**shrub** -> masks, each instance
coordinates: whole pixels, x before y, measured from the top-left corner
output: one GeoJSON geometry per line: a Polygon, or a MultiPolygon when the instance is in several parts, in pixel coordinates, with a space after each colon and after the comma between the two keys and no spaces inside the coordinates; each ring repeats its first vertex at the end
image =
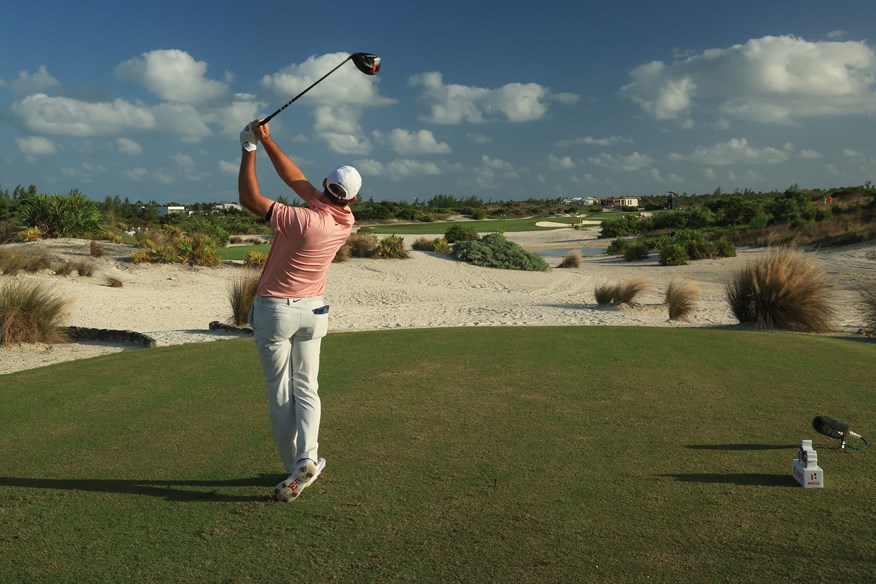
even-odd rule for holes
{"type": "Polygon", "coordinates": [[[74,189],[67,195],[55,194],[51,195],[41,194],[23,199],[17,211],[17,217],[19,224],[25,227],[37,227],[47,238],[89,236],[104,232],[104,217],[96,203],[74,189]]]}
{"type": "Polygon", "coordinates": [[[228,294],[232,312],[232,322],[239,327],[248,323],[248,315],[258,289],[260,274],[257,270],[248,270],[244,274],[233,278],[229,285],[228,294]]]}
{"type": "Polygon", "coordinates": [[[670,320],[682,320],[687,321],[695,306],[696,299],[700,294],[699,286],[694,282],[673,278],[668,285],[665,295],[665,303],[667,306],[670,320]]]}
{"type": "Polygon", "coordinates": [[[380,240],[375,253],[375,257],[386,259],[406,259],[410,257],[404,245],[404,241],[403,237],[395,235],[390,235],[380,240]]]}
{"type": "Polygon", "coordinates": [[[92,277],[94,273],[94,265],[85,260],[68,260],[61,266],[60,273],[67,275],[75,271],[76,271],[79,276],[86,277],[92,277]]]}
{"type": "Polygon", "coordinates": [[[66,341],[65,331],[62,327],[62,321],[69,302],[54,294],[47,285],[36,282],[29,282],[22,280],[12,280],[0,287],[0,346],[18,343],[57,343],[66,341]]]}
{"type": "Polygon", "coordinates": [[[716,252],[718,257],[736,257],[736,250],[735,246],[732,241],[725,239],[719,239],[714,242],[716,252]]]}
{"type": "Polygon", "coordinates": [[[423,238],[419,238],[413,243],[412,248],[417,251],[427,251],[445,253],[449,254],[452,251],[450,245],[444,237],[430,240],[423,238]]]}
{"type": "Polygon", "coordinates": [[[100,257],[104,255],[104,249],[102,244],[95,240],[91,240],[90,245],[90,254],[94,257],[100,257]]]}
{"type": "Polygon", "coordinates": [[[0,272],[6,275],[15,275],[25,268],[26,262],[26,258],[23,254],[0,247],[0,272]]]}
{"type": "Polygon", "coordinates": [[[351,257],[364,258],[372,257],[376,252],[378,245],[378,237],[372,233],[364,232],[364,234],[361,229],[357,232],[349,236],[345,245],[349,247],[351,257]]]}
{"type": "Polygon", "coordinates": [[[102,238],[113,243],[119,244],[123,242],[123,238],[121,234],[115,231],[107,229],[103,234],[102,238]]]}
{"type": "Polygon", "coordinates": [[[622,238],[615,238],[609,245],[606,250],[607,255],[621,255],[624,253],[624,249],[629,245],[629,240],[622,238]]]}
{"type": "Polygon", "coordinates": [[[660,256],[659,261],[660,265],[669,266],[685,265],[688,263],[689,259],[686,246],[681,243],[676,242],[672,242],[663,245],[660,249],[660,256]]]}
{"type": "Polygon", "coordinates": [[[649,249],[646,243],[642,241],[635,241],[626,246],[623,252],[624,259],[629,262],[632,261],[648,259],[649,249]]]}
{"type": "Polygon", "coordinates": [[[177,243],[177,252],[178,260],[182,263],[187,263],[192,266],[196,265],[201,266],[214,267],[221,264],[222,260],[218,254],[218,245],[210,235],[202,232],[195,232],[191,234],[180,236],[177,243]]]}
{"type": "Polygon", "coordinates": [[[560,268],[579,268],[581,261],[582,257],[580,251],[574,250],[567,255],[557,267],[560,268]]]}
{"type": "Polygon", "coordinates": [[[463,241],[456,243],[453,247],[453,253],[456,258],[479,266],[506,269],[529,271],[546,271],[549,267],[545,260],[533,253],[525,250],[517,244],[506,240],[502,235],[493,233],[476,240],[463,241]]]}
{"type": "Polygon", "coordinates": [[[835,313],[830,303],[829,294],[831,287],[824,270],[812,260],[796,252],[785,250],[771,252],[737,271],[725,286],[726,297],[735,316],[742,323],[752,324],[759,328],[805,332],[825,332],[830,330],[835,313]]]}
{"type": "Polygon", "coordinates": [[[595,287],[594,291],[596,302],[600,305],[605,305],[612,304],[615,297],[615,286],[608,284],[600,284],[595,287]]]}
{"type": "Polygon", "coordinates": [[[346,262],[351,256],[351,247],[346,243],[337,250],[337,251],[333,259],[332,258],[332,263],[337,263],[346,262]]]}
{"type": "Polygon", "coordinates": [[[445,232],[444,239],[450,244],[466,241],[474,241],[480,239],[480,236],[476,229],[473,225],[455,224],[449,227],[445,232]]]}
{"type": "Polygon", "coordinates": [[[259,269],[263,268],[267,259],[267,254],[257,250],[252,250],[247,252],[244,259],[244,265],[249,268],[259,269]]]}
{"type": "Polygon", "coordinates": [[[17,235],[20,241],[25,242],[32,242],[39,241],[44,235],[42,230],[38,227],[29,227],[20,231],[17,235]]]}
{"type": "Polygon", "coordinates": [[[649,280],[642,278],[636,278],[628,280],[621,280],[615,287],[615,291],[613,301],[616,304],[632,304],[636,296],[645,291],[650,287],[649,280]]]}
{"type": "Polygon", "coordinates": [[[115,277],[106,276],[105,281],[107,286],[115,288],[119,288],[123,287],[123,281],[115,277]]]}
{"type": "Polygon", "coordinates": [[[876,284],[874,284],[868,289],[861,290],[861,294],[864,302],[864,325],[863,330],[866,335],[871,336],[876,336],[876,284]]]}
{"type": "Polygon", "coordinates": [[[131,259],[133,263],[138,264],[147,262],[151,259],[148,251],[138,250],[131,253],[131,259]]]}

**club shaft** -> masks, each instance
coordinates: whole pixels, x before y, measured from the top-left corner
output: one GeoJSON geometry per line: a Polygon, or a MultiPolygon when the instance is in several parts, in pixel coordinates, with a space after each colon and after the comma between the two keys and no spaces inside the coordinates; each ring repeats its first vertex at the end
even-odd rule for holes
{"type": "Polygon", "coordinates": [[[296,96],[291,99],[278,109],[260,122],[259,126],[266,124],[274,117],[294,102],[305,94],[311,89],[318,84],[352,58],[352,54],[343,61],[296,96]]]}

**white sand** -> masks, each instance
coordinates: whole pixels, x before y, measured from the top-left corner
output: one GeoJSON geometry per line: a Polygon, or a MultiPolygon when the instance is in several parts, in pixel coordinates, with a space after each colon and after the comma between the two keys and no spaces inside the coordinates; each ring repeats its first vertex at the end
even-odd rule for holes
{"type": "MultiPolygon", "coordinates": [[[[331,305],[331,332],[428,327],[486,326],[587,325],[707,327],[738,324],[727,306],[723,286],[735,269],[766,252],[762,249],[740,249],[736,258],[695,261],[686,266],[659,267],[656,253],[646,260],[630,263],[609,256],[584,257],[580,268],[532,272],[479,268],[438,254],[412,251],[410,260],[353,260],[331,266],[327,280],[327,303],[331,305]],[[690,323],[669,321],[663,298],[667,283],[675,276],[698,282],[702,293],[690,323]],[[636,306],[600,307],[595,304],[594,286],[639,276],[653,283],[636,306]]],[[[48,282],[59,295],[72,300],[65,325],[135,331],[154,337],[159,346],[233,338],[242,335],[209,331],[210,321],[230,322],[231,312],[227,291],[230,281],[245,268],[227,265],[217,268],[191,268],[177,265],[131,264],[129,247],[104,243],[106,254],[100,258],[90,257],[88,240],[66,239],[16,245],[46,248],[55,255],[94,262],[96,269],[93,277],[21,274],[14,277],[48,282]],[[108,276],[120,279],[124,287],[114,289],[105,284],[108,276]]],[[[876,244],[868,244],[807,253],[824,266],[837,287],[832,293],[838,313],[837,334],[856,334],[863,322],[861,297],[857,290],[876,277],[876,244]]],[[[124,350],[140,350],[135,347],[93,343],[74,343],[53,345],[26,345],[0,348],[0,374],[124,350]]],[[[596,230],[567,228],[505,235],[533,252],[605,247],[609,242],[596,239],[596,230]]],[[[550,265],[558,265],[562,256],[547,258],[550,265]]],[[[406,236],[407,245],[423,236],[406,236]]],[[[0,275],[0,284],[11,276],[0,275]]]]}

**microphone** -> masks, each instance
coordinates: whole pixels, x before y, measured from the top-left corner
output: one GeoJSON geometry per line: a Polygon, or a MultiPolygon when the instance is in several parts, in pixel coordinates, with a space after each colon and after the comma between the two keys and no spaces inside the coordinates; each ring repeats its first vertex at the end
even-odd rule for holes
{"type": "Polygon", "coordinates": [[[829,437],[840,440],[840,449],[845,448],[845,440],[849,437],[859,438],[867,445],[866,441],[861,435],[850,430],[849,424],[841,420],[828,416],[819,415],[812,419],[812,427],[818,432],[829,437]]]}

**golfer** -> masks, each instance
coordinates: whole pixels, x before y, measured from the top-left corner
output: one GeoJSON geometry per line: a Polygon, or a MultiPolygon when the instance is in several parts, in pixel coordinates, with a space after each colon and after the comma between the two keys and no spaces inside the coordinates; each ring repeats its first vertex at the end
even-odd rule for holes
{"type": "Polygon", "coordinates": [[[269,127],[255,120],[241,132],[242,157],[238,180],[239,200],[244,207],[270,223],[277,233],[262,272],[249,318],[268,390],[270,420],[282,460],[289,477],[274,488],[274,499],[285,502],[296,499],[304,489],[315,481],[325,466],[325,460],[318,457],[318,440],[321,412],[318,384],[321,339],[327,334],[329,308],[323,300],[327,270],[336,253],[350,235],[354,218],[349,206],[357,197],[362,179],[354,167],[339,166],[323,180],[321,190],[311,184],[297,165],[271,138],[269,127]],[[308,205],[304,207],[285,205],[264,197],[260,191],[256,170],[256,149],[260,141],[277,174],[308,205]]]}

